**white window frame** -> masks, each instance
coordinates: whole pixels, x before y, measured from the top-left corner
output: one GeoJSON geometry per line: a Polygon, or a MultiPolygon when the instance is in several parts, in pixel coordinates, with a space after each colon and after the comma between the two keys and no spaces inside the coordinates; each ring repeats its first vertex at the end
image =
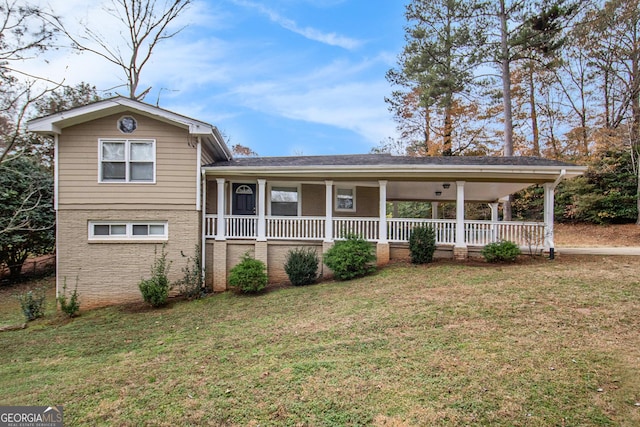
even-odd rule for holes
{"type": "Polygon", "coordinates": [[[150,240],[155,241],[164,241],[168,240],[168,221],[89,221],[88,226],[88,235],[90,241],[128,240],[135,241],[146,241],[150,240]],[[134,235],[134,226],[164,226],[164,232],[162,235],[158,234],[134,235]],[[125,234],[118,234],[100,235],[95,234],[95,226],[125,226],[125,234]]]}
{"type": "Polygon", "coordinates": [[[274,187],[281,187],[296,188],[297,193],[298,197],[297,204],[297,212],[295,216],[291,215],[287,215],[286,217],[300,217],[302,209],[302,192],[300,183],[282,182],[272,182],[274,183],[269,183],[267,191],[267,215],[272,216],[272,205],[271,194],[274,187]]]}
{"type": "Polygon", "coordinates": [[[335,186],[334,201],[334,205],[335,211],[340,212],[356,212],[356,186],[350,186],[341,185],[335,186]],[[353,201],[352,208],[340,208],[338,201],[338,194],[339,190],[350,190],[352,193],[352,199],[353,201]]]}
{"type": "Polygon", "coordinates": [[[156,184],[156,168],[157,164],[156,143],[156,139],[116,138],[100,138],[98,146],[98,159],[98,183],[117,184],[156,184]],[[151,143],[153,156],[151,161],[153,164],[153,175],[151,180],[132,180],[130,176],[130,164],[137,162],[130,159],[131,147],[131,143],[151,143]],[[125,147],[125,157],[124,161],[125,165],[125,180],[115,179],[103,179],[103,143],[124,143],[125,147]]]}

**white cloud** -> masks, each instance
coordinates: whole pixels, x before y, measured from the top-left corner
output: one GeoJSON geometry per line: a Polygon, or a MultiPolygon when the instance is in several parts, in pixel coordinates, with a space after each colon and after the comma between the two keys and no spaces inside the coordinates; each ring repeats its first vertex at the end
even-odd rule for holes
{"type": "Polygon", "coordinates": [[[337,46],[349,50],[355,49],[362,45],[361,41],[331,32],[327,33],[311,27],[301,27],[295,21],[282,16],[276,12],[262,5],[248,1],[242,0],[235,0],[234,3],[244,7],[252,8],[267,16],[273,22],[288,30],[300,35],[308,39],[332,46],[337,46]]]}
{"type": "Polygon", "coordinates": [[[276,114],[291,119],[328,125],[350,130],[362,136],[375,145],[389,135],[393,135],[394,127],[383,99],[389,90],[385,81],[373,81],[368,83],[348,82],[331,86],[318,85],[304,89],[297,87],[292,87],[285,82],[260,83],[237,87],[237,94],[248,107],[270,114],[276,114]]]}

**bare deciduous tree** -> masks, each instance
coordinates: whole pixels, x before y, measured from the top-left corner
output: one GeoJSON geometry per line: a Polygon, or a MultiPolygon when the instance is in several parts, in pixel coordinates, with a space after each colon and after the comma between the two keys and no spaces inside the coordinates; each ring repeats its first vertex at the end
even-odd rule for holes
{"type": "Polygon", "coordinates": [[[141,72],[150,59],[157,45],[164,40],[172,38],[180,32],[184,27],[174,30],[170,29],[171,23],[192,4],[192,0],[166,0],[161,8],[155,0],[111,0],[110,6],[105,6],[104,10],[119,21],[122,25],[120,34],[126,45],[126,50],[118,46],[113,40],[109,40],[97,29],[87,27],[81,35],[74,35],[59,26],[70,39],[75,49],[90,52],[103,58],[120,68],[125,74],[127,81],[128,96],[132,99],[141,100],[147,95],[151,87],[139,90],[141,79],[141,72]]]}

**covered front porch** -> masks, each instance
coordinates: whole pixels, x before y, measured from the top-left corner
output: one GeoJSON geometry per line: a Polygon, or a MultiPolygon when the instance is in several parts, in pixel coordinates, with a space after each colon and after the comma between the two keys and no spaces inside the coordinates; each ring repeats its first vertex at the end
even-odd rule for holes
{"type": "Polygon", "coordinates": [[[544,159],[506,158],[411,158],[381,155],[238,159],[205,167],[203,174],[203,244],[210,249],[202,251],[213,273],[213,282],[226,282],[226,271],[234,265],[243,244],[268,265],[270,276],[282,278],[283,252],[286,248],[309,245],[325,251],[337,240],[354,233],[376,245],[379,264],[385,264],[395,256],[391,248],[406,245],[414,228],[426,224],[435,229],[437,245],[442,252],[459,259],[465,259],[472,252],[491,242],[509,239],[527,250],[545,250],[553,253],[554,189],[561,179],[581,174],[585,168],[544,159]],[[544,213],[541,219],[529,222],[499,220],[500,205],[507,196],[531,185],[544,187],[544,213]],[[426,202],[430,206],[428,218],[399,218],[393,204],[403,201],[426,202]],[[470,204],[488,205],[490,219],[465,218],[465,207],[470,204]],[[455,216],[442,217],[444,203],[453,208],[455,216]],[[234,248],[235,255],[229,256],[228,245],[234,248]]]}

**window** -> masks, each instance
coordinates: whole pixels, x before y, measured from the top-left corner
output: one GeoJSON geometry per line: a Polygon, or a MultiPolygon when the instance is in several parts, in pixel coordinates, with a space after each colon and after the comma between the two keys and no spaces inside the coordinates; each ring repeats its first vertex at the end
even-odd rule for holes
{"type": "Polygon", "coordinates": [[[336,187],[336,211],[355,211],[355,188],[344,188],[336,187]]]}
{"type": "Polygon", "coordinates": [[[100,182],[149,182],[153,183],[155,180],[155,140],[126,140],[100,140],[100,182]]]}
{"type": "Polygon", "coordinates": [[[168,237],[168,226],[167,222],[129,222],[91,221],[89,224],[89,240],[119,240],[123,239],[140,240],[166,240],[168,237]]]}
{"type": "Polygon", "coordinates": [[[271,215],[278,216],[297,216],[298,214],[299,198],[298,187],[293,187],[275,186],[271,188],[271,215]]]}

